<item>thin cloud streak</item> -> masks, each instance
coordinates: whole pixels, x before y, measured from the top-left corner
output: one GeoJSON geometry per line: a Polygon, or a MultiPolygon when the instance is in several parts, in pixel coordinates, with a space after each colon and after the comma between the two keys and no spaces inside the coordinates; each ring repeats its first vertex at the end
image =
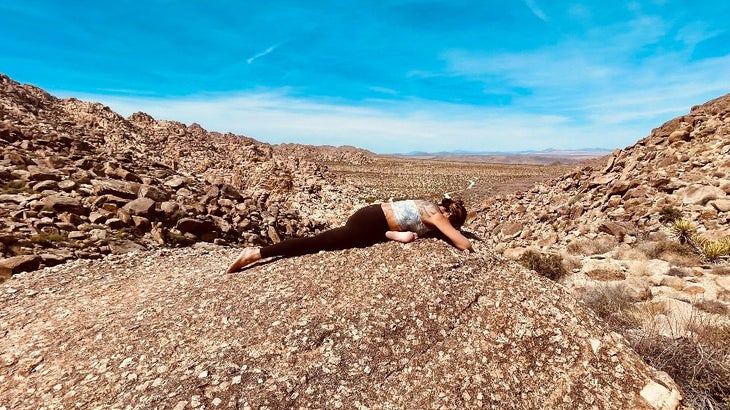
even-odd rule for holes
{"type": "Polygon", "coordinates": [[[278,43],[255,55],[247,59],[246,61],[249,65],[255,61],[256,60],[265,56],[266,56],[271,53],[283,44],[284,43],[278,43]]]}
{"type": "Polygon", "coordinates": [[[534,15],[544,22],[548,22],[548,18],[541,8],[536,4],[534,0],[524,0],[524,1],[526,5],[534,15]]]}

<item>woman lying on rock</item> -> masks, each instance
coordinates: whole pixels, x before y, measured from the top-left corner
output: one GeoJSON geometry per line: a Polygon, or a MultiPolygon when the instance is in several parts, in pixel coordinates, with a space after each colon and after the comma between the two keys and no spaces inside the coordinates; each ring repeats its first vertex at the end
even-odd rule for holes
{"type": "Polygon", "coordinates": [[[462,201],[445,198],[439,205],[423,200],[411,200],[391,202],[367,206],[360,209],[351,215],[344,226],[328,230],[311,237],[289,239],[278,243],[260,248],[256,247],[245,248],[228,269],[228,273],[234,272],[260,259],[279,256],[289,257],[315,253],[324,250],[328,251],[370,246],[379,242],[390,240],[406,243],[414,241],[419,236],[436,229],[444,235],[460,250],[472,250],[471,242],[458,230],[465,222],[467,213],[462,201]]]}

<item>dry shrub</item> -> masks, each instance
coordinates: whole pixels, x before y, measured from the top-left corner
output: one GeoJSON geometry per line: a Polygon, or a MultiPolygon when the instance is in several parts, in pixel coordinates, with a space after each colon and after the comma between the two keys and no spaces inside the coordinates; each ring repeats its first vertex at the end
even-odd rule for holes
{"type": "Polygon", "coordinates": [[[643,248],[645,252],[650,259],[659,259],[667,261],[676,266],[689,267],[700,265],[702,262],[691,246],[687,244],[681,244],[675,241],[669,240],[663,240],[665,241],[654,242],[645,244],[643,248]]]}
{"type": "Polygon", "coordinates": [[[567,274],[567,271],[563,265],[562,257],[556,254],[544,254],[536,250],[529,249],[519,258],[518,262],[527,268],[533,270],[539,274],[555,281],[558,280],[567,274]]]}
{"type": "Polygon", "coordinates": [[[712,272],[713,274],[722,276],[723,275],[730,275],[730,266],[724,265],[716,265],[712,267],[712,272]]]}
{"type": "Polygon", "coordinates": [[[567,246],[567,251],[572,254],[577,255],[592,255],[603,254],[613,250],[618,246],[618,241],[614,236],[603,235],[593,239],[583,237],[572,240],[567,246]]]}
{"type": "Polygon", "coordinates": [[[587,276],[594,280],[603,281],[622,280],[626,279],[626,275],[619,270],[615,269],[610,269],[602,268],[592,270],[586,273],[587,276]]]}
{"type": "Polygon", "coordinates": [[[684,267],[671,267],[667,273],[667,275],[674,276],[682,278],[686,277],[693,276],[693,272],[690,268],[684,267]]]}
{"type": "Polygon", "coordinates": [[[713,321],[705,316],[694,314],[688,325],[688,332],[678,337],[667,337],[655,332],[628,332],[624,333],[632,348],[650,365],[669,374],[682,389],[684,398],[683,405],[694,409],[721,409],[730,407],[730,344],[730,325],[713,321]]]}
{"type": "Polygon", "coordinates": [[[714,314],[718,314],[723,315],[728,313],[728,307],[723,303],[719,301],[711,299],[704,299],[693,302],[693,305],[697,308],[705,312],[714,314]]]}
{"type": "Polygon", "coordinates": [[[727,409],[730,403],[730,325],[695,311],[689,321],[686,334],[668,337],[661,334],[658,330],[661,326],[642,325],[642,318],[665,314],[668,308],[664,302],[650,302],[633,305],[624,284],[603,284],[589,290],[582,295],[582,300],[615,331],[621,333],[626,339],[631,347],[641,356],[646,363],[669,374],[682,390],[684,398],[683,402],[684,408],[701,409],[727,409]]]}
{"type": "Polygon", "coordinates": [[[665,222],[670,222],[681,219],[684,216],[681,210],[671,205],[666,205],[659,211],[660,217],[660,221],[665,222]]]}
{"type": "Polygon", "coordinates": [[[591,288],[582,294],[581,298],[585,304],[589,307],[615,330],[620,331],[632,328],[638,324],[634,314],[632,314],[634,309],[634,302],[631,297],[626,285],[622,283],[615,284],[601,284],[591,288]]]}

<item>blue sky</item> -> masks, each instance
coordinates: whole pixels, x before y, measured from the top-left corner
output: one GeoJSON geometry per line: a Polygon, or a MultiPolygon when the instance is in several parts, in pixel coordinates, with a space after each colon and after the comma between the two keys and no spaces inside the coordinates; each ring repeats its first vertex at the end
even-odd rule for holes
{"type": "Polygon", "coordinates": [[[690,107],[730,92],[730,1],[718,0],[698,2],[663,0],[629,2],[540,0],[424,1],[252,1],[213,0],[79,1],[3,0],[0,4],[0,71],[21,82],[37,85],[55,95],[102,102],[123,115],[143,110],[156,118],[198,123],[210,130],[242,134],[270,143],[290,142],[358,146],[381,153],[454,150],[497,151],[626,147],[649,134],[652,128],[689,111],[690,107]]]}

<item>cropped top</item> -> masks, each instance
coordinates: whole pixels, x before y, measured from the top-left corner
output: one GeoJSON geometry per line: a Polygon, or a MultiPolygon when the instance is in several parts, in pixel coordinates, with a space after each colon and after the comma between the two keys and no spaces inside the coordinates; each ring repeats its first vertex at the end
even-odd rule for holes
{"type": "Polygon", "coordinates": [[[418,209],[414,200],[406,200],[402,201],[390,202],[396,223],[401,231],[409,231],[417,233],[419,236],[431,230],[423,222],[420,216],[418,209]]]}

